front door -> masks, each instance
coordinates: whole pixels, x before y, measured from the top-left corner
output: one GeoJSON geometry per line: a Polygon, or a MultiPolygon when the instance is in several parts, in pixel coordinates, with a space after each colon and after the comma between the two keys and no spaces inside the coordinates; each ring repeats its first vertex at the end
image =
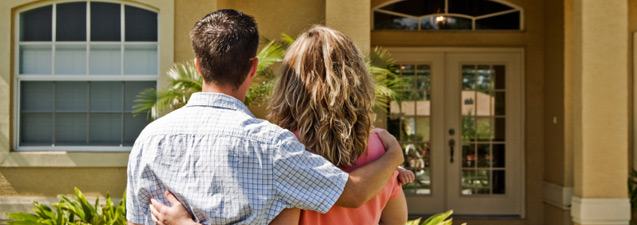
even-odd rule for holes
{"type": "Polygon", "coordinates": [[[405,152],[405,166],[416,174],[418,180],[403,187],[407,198],[410,214],[433,214],[453,209],[456,215],[521,215],[523,206],[522,189],[523,173],[523,122],[522,52],[517,50],[447,49],[447,50],[394,48],[389,50],[398,63],[397,72],[407,84],[400,103],[391,102],[387,129],[399,139],[405,152]]]}

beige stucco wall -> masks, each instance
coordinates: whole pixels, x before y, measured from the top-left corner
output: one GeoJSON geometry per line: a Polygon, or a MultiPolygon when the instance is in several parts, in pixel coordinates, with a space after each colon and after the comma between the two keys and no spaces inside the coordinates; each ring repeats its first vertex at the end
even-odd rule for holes
{"type": "Polygon", "coordinates": [[[261,36],[271,39],[278,39],[282,33],[286,33],[294,37],[310,27],[314,24],[325,24],[325,0],[272,0],[268,1],[256,0],[218,0],[218,9],[230,8],[239,10],[247,14],[254,16],[257,22],[261,36]]]}
{"type": "MultiPolygon", "coordinates": [[[[525,17],[525,31],[483,32],[465,32],[461,31],[451,32],[440,32],[382,31],[371,31],[371,45],[387,47],[447,47],[520,47],[525,49],[525,60],[524,65],[526,77],[524,79],[526,93],[524,93],[525,103],[525,145],[524,156],[526,160],[525,164],[525,190],[526,212],[525,219],[504,220],[462,220],[472,225],[489,224],[542,224],[542,187],[544,163],[543,151],[544,147],[545,106],[544,89],[544,59],[545,53],[544,38],[544,1],[530,0],[516,0],[511,2],[523,8],[525,17]]],[[[374,0],[371,5],[374,7],[387,1],[374,0]]]]}

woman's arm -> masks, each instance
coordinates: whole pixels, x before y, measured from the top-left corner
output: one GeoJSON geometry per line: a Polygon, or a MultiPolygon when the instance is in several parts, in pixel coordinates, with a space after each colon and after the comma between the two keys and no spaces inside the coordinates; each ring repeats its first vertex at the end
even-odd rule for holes
{"type": "Polygon", "coordinates": [[[404,225],[407,220],[407,213],[408,215],[407,208],[406,200],[404,195],[405,194],[401,192],[399,196],[389,201],[383,210],[381,216],[380,220],[379,225],[404,225]]]}
{"type": "Polygon", "coordinates": [[[300,214],[300,209],[298,208],[286,208],[269,223],[271,225],[295,225],[299,224],[300,214]]]}

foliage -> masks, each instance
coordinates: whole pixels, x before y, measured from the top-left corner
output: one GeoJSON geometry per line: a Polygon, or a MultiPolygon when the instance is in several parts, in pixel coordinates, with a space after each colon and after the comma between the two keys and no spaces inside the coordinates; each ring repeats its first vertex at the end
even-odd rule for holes
{"type": "MultiPolygon", "coordinates": [[[[201,91],[202,81],[192,60],[185,63],[176,63],[168,72],[170,84],[165,91],[157,91],[153,88],[145,89],[137,95],[136,103],[133,107],[133,114],[139,114],[146,113],[153,119],[157,119],[162,111],[168,111],[177,109],[186,104],[189,98],[193,93],[201,91]]],[[[294,42],[294,38],[286,34],[282,34],[281,40],[275,40],[261,39],[265,45],[257,55],[259,61],[256,76],[247,93],[244,104],[249,105],[252,103],[261,103],[268,99],[272,91],[276,77],[273,67],[282,60],[285,54],[285,50],[294,42]]],[[[375,85],[376,102],[375,104],[377,109],[386,111],[390,100],[395,101],[401,101],[400,93],[404,86],[401,80],[394,72],[396,69],[395,62],[387,51],[377,47],[370,54],[367,60],[367,67],[374,79],[375,85]]]]}
{"type": "Polygon", "coordinates": [[[631,210],[633,217],[632,219],[631,217],[631,224],[636,224],[634,216],[636,211],[637,211],[637,171],[633,168],[630,172],[628,181],[629,199],[630,197],[631,210]]]}
{"type": "Polygon", "coordinates": [[[70,199],[64,196],[58,196],[61,202],[52,204],[55,211],[48,206],[33,202],[35,208],[33,210],[36,214],[26,213],[6,213],[11,220],[6,223],[12,225],[82,225],[86,224],[99,225],[126,225],[127,223],[125,216],[125,202],[126,196],[124,195],[121,202],[116,206],[114,206],[109,195],[106,196],[106,202],[104,206],[100,206],[98,197],[93,206],[88,202],[83,194],[79,189],[75,188],[76,199],[70,199]]]}
{"type": "MultiPolygon", "coordinates": [[[[407,221],[408,222],[404,225],[452,225],[452,220],[453,219],[449,218],[453,212],[453,210],[449,210],[449,211],[442,213],[437,214],[432,216],[420,224],[421,218],[419,218],[415,220],[407,221]]],[[[467,225],[464,222],[463,225],[467,225]]]]}

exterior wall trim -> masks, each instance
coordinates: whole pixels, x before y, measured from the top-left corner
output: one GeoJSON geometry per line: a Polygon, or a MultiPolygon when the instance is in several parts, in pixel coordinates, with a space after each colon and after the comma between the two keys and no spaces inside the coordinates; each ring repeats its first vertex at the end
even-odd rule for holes
{"type": "Polygon", "coordinates": [[[548,204],[552,205],[564,210],[568,210],[571,209],[571,202],[573,194],[573,187],[564,187],[557,184],[552,183],[548,182],[543,182],[543,201],[548,204]]]}
{"type": "Polygon", "coordinates": [[[604,224],[609,225],[613,224],[622,225],[628,225],[631,217],[629,198],[610,199],[612,198],[583,198],[576,196],[572,196],[572,204],[571,215],[574,222],[581,225],[596,224],[604,224]]]}

